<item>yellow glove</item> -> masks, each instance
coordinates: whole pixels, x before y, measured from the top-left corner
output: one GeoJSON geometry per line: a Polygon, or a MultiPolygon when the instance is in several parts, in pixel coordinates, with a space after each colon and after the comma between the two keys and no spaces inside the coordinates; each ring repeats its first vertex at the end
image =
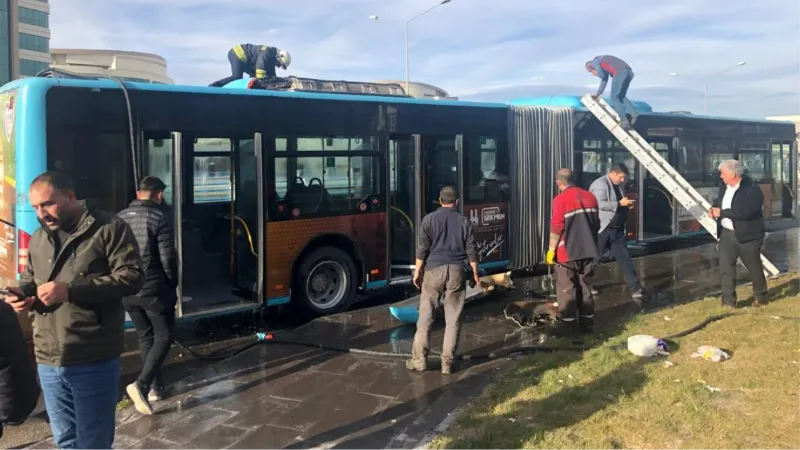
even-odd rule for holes
{"type": "Polygon", "coordinates": [[[552,265],[555,263],[556,251],[551,249],[547,251],[546,258],[546,262],[548,265],[552,265]]]}

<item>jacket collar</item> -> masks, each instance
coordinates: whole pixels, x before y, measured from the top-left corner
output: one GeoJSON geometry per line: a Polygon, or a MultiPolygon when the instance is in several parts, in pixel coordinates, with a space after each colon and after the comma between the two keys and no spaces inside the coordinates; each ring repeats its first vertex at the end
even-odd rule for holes
{"type": "MultiPolygon", "coordinates": [[[[94,224],[95,218],[93,213],[96,209],[96,204],[90,200],[79,200],[78,203],[83,209],[83,213],[79,219],[72,234],[73,235],[77,235],[81,234],[94,224]]],[[[55,233],[48,228],[42,221],[37,219],[39,222],[40,226],[49,237],[54,237],[55,233]]]]}

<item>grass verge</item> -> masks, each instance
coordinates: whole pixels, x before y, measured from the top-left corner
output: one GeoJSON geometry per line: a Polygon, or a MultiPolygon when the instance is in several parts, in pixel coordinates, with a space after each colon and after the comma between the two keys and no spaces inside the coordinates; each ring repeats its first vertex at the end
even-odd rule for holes
{"type": "MultiPolygon", "coordinates": [[[[773,318],[778,315],[800,316],[800,274],[790,274],[770,281],[771,304],[761,308],[747,308],[739,311],[761,314],[726,318],[675,341],[678,347],[670,348],[671,355],[643,359],[630,354],[624,347],[627,337],[636,334],[666,336],[690,327],[710,316],[730,311],[719,306],[719,297],[713,297],[649,314],[640,315],[613,330],[614,336],[598,336],[593,348],[581,354],[538,354],[528,358],[464,411],[452,428],[431,443],[432,448],[800,448],[798,389],[800,385],[800,322],[773,318]],[[698,346],[707,344],[725,349],[732,359],[719,363],[690,358],[698,346]]],[[[752,288],[745,286],[738,289],[739,299],[748,299],[752,294],[752,288]]]]}

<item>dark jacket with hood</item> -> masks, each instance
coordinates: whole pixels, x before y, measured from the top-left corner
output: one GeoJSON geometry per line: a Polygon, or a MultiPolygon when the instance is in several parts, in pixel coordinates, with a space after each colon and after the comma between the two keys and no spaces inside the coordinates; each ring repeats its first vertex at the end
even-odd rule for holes
{"type": "Polygon", "coordinates": [[[75,229],[64,241],[56,254],[56,236],[43,225],[33,233],[29,248],[29,262],[20,280],[20,289],[28,296],[36,296],[37,287],[53,280],[68,284],[68,301],[47,307],[37,298],[31,310],[35,356],[38,363],[53,366],[67,366],[100,362],[119,356],[122,352],[125,314],[122,298],[138,293],[144,280],[138,246],[131,228],[122,220],[111,214],[95,209],[92,205],[82,202],[85,210],[75,229]]]}
{"type": "Polygon", "coordinates": [[[175,300],[175,290],[177,286],[177,254],[174,243],[174,229],[172,215],[169,207],[149,200],[137,200],[130,203],[129,207],[117,214],[130,226],[137,241],[142,261],[142,267],[145,277],[143,286],[137,296],[144,297],[156,297],[175,300]]]}
{"type": "Polygon", "coordinates": [[[9,305],[0,300],[0,351],[0,438],[2,434],[2,424],[20,424],[26,420],[37,404],[40,392],[35,365],[30,357],[28,345],[25,340],[17,315],[9,305]]]}
{"type": "MultiPolygon", "coordinates": [[[[765,225],[763,215],[764,198],[760,187],[749,176],[743,175],[739,187],[733,196],[730,209],[722,209],[720,217],[717,221],[718,237],[722,231],[721,219],[726,218],[730,219],[733,223],[735,236],[739,242],[742,243],[765,238],[765,225]]],[[[713,203],[713,207],[720,207],[727,188],[726,183],[721,183],[717,197],[713,203]]]]}

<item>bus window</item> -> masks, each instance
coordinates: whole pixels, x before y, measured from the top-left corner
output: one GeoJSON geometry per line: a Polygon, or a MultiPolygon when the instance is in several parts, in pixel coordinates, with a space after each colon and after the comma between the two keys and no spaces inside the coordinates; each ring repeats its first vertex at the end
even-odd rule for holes
{"type": "Polygon", "coordinates": [[[678,158],[678,172],[688,181],[702,181],[704,177],[703,156],[702,140],[699,137],[687,136],[678,140],[678,146],[677,150],[678,158]]]}
{"type": "Polygon", "coordinates": [[[55,88],[48,91],[46,99],[47,147],[47,169],[60,171],[73,178],[78,198],[94,200],[100,209],[115,213],[125,208],[135,192],[136,183],[133,179],[132,160],[125,108],[118,93],[109,91],[93,92],[69,88],[55,88]],[[88,164],[102,169],[88,171],[88,164]]]}
{"type": "Polygon", "coordinates": [[[48,132],[48,170],[58,170],[71,177],[75,185],[76,196],[80,199],[93,200],[100,209],[116,213],[127,207],[128,201],[135,190],[129,162],[129,136],[123,132],[111,134],[75,129],[71,130],[55,129],[51,128],[48,132]],[[86,170],[86,161],[102,170],[86,170]]]}
{"type": "Polygon", "coordinates": [[[468,137],[465,149],[465,175],[466,201],[473,203],[484,203],[505,202],[510,198],[510,188],[507,165],[498,150],[498,141],[492,137],[479,136],[481,137],[468,137]]]}
{"type": "Polygon", "coordinates": [[[144,165],[147,171],[141,176],[155,176],[162,180],[167,186],[164,192],[164,198],[168,199],[172,199],[173,170],[172,143],[172,139],[150,138],[145,141],[145,150],[142,156],[145,158],[144,165]]]}
{"type": "Polygon", "coordinates": [[[194,146],[193,177],[193,198],[195,204],[231,202],[232,197],[231,174],[231,163],[230,154],[232,146],[231,140],[227,138],[201,138],[195,140],[194,146]]]}
{"type": "MultiPolygon", "coordinates": [[[[670,147],[669,144],[662,142],[650,142],[650,144],[659,154],[662,158],[668,162],[670,161],[669,155],[669,151],[670,147]]],[[[647,171],[646,178],[649,179],[655,178],[651,172],[647,171]]]]}
{"type": "Polygon", "coordinates": [[[751,178],[756,181],[765,179],[769,177],[767,170],[767,154],[762,152],[741,152],[738,159],[744,167],[751,178]]]}
{"type": "MultiPolygon", "coordinates": [[[[378,140],[373,138],[329,137],[302,137],[293,142],[297,150],[296,156],[279,156],[274,159],[274,176],[277,199],[285,203],[294,218],[320,214],[324,215],[358,213],[360,202],[370,195],[380,196],[382,192],[382,157],[377,151],[378,140]]],[[[280,143],[276,139],[276,150],[283,152],[290,151],[284,143],[280,143]]]]}

